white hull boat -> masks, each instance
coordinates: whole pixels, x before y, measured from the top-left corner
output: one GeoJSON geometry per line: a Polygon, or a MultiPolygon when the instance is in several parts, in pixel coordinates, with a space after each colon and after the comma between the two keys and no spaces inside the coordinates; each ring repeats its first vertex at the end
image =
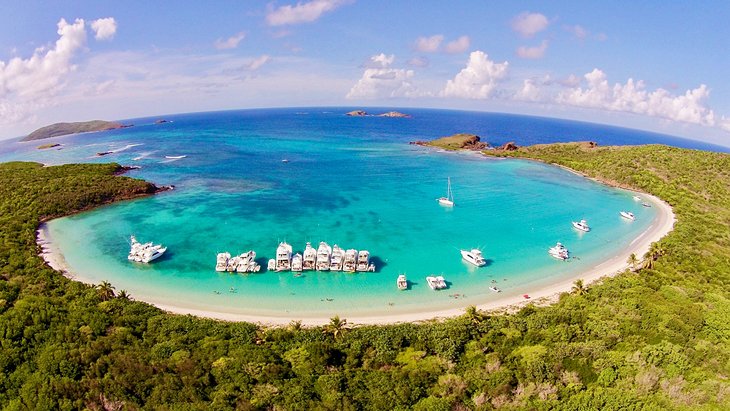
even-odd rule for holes
{"type": "Polygon", "coordinates": [[[588,226],[587,221],[583,219],[578,222],[573,221],[572,223],[573,227],[577,229],[585,232],[589,232],[590,231],[590,227],[588,226]]]}
{"type": "Polygon", "coordinates": [[[291,270],[292,252],[292,246],[285,242],[281,242],[277,248],[276,254],[275,265],[275,271],[279,272],[282,271],[287,271],[291,270]]]}
{"type": "Polygon", "coordinates": [[[303,271],[313,270],[316,268],[317,254],[317,250],[313,248],[309,242],[308,242],[303,253],[303,260],[302,267],[303,271]]]}
{"type": "Polygon", "coordinates": [[[351,273],[356,272],[357,267],[358,255],[357,250],[353,249],[348,249],[345,253],[342,270],[345,272],[351,273]]]}
{"type": "Polygon", "coordinates": [[[332,248],[325,242],[320,242],[319,246],[317,250],[316,269],[318,271],[330,271],[331,262],[332,248]]]}
{"type": "Polygon", "coordinates": [[[567,248],[563,246],[559,241],[555,246],[550,248],[549,250],[549,254],[555,258],[562,260],[567,260],[569,257],[569,252],[567,248]]]}
{"type": "Polygon", "coordinates": [[[447,207],[453,207],[454,203],[453,194],[451,189],[450,178],[448,178],[447,183],[447,193],[445,197],[441,197],[437,200],[440,205],[447,207]]]}
{"type": "Polygon", "coordinates": [[[303,269],[303,262],[302,255],[298,253],[292,257],[291,264],[291,270],[294,272],[301,272],[303,269]]]}
{"type": "Polygon", "coordinates": [[[632,221],[636,219],[635,218],[634,214],[632,212],[622,211],[621,210],[620,215],[624,218],[632,221]]]}
{"type": "Polygon", "coordinates": [[[446,288],[446,284],[445,280],[443,276],[427,276],[426,279],[428,284],[431,289],[436,290],[444,289],[446,288]]]}
{"type": "Polygon", "coordinates": [[[460,250],[461,255],[464,260],[478,267],[485,266],[486,262],[480,250],[476,249],[472,249],[470,250],[460,250]]]}
{"type": "Polygon", "coordinates": [[[399,290],[406,290],[408,287],[408,282],[406,276],[402,274],[398,276],[396,283],[399,290]]]}
{"type": "Polygon", "coordinates": [[[128,255],[128,260],[131,261],[143,263],[148,263],[157,259],[163,255],[168,248],[161,245],[155,245],[151,242],[145,243],[139,243],[133,234],[131,237],[131,244],[130,251],[128,255]]]}
{"type": "Polygon", "coordinates": [[[337,245],[334,245],[332,249],[332,254],[330,266],[330,271],[342,271],[345,254],[345,251],[337,245]]]}

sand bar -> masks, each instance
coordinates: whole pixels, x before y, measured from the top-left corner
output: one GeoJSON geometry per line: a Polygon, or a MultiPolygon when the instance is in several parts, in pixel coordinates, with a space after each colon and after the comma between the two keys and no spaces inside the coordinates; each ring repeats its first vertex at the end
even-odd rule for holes
{"type": "MultiPolygon", "coordinates": [[[[576,279],[582,279],[586,285],[605,277],[613,276],[630,268],[627,260],[632,253],[640,258],[649,250],[651,243],[658,241],[672,230],[676,219],[671,207],[665,202],[654,196],[641,192],[642,198],[656,208],[657,214],[651,225],[627,246],[617,254],[586,271],[550,285],[523,289],[518,296],[507,294],[503,295],[497,294],[491,302],[475,305],[479,310],[490,311],[515,310],[530,303],[546,304],[556,301],[560,293],[570,291],[576,279]],[[523,298],[522,293],[529,294],[530,300],[523,298]]],[[[182,304],[171,305],[158,301],[144,299],[149,303],[171,313],[192,315],[228,321],[243,321],[267,325],[286,325],[297,319],[305,326],[323,325],[330,321],[330,317],[317,317],[297,316],[282,313],[282,316],[267,316],[238,314],[200,309],[182,304]]],[[[351,324],[386,324],[423,321],[453,317],[463,314],[465,307],[473,304],[466,304],[462,307],[437,311],[428,311],[412,313],[383,313],[378,315],[356,316],[342,316],[351,324]]],[[[84,282],[84,278],[77,278],[58,249],[52,242],[45,224],[41,224],[37,233],[37,241],[41,248],[41,255],[49,266],[71,279],[84,282]]],[[[332,316],[338,314],[333,311],[332,316]]]]}

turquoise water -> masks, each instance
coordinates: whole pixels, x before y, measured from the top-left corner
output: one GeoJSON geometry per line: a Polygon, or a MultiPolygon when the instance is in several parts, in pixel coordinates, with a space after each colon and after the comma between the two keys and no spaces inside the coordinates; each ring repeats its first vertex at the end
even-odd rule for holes
{"type": "Polygon", "coordinates": [[[555,167],[529,161],[491,159],[468,153],[447,153],[407,144],[410,140],[435,138],[458,130],[459,125],[478,123],[471,113],[433,112],[410,119],[344,117],[341,111],[304,113],[298,110],[271,110],[177,116],[172,124],[138,125],[129,129],[55,139],[64,144],[62,150],[39,151],[28,147],[11,152],[13,156],[53,163],[80,161],[114,161],[142,167],[128,174],[162,184],[175,184],[176,189],[150,198],[120,203],[50,222],[49,232],[75,274],[89,283],[109,281],[119,290],[124,289],[137,299],[218,312],[295,318],[394,314],[455,308],[487,303],[498,296],[488,289],[495,280],[505,295],[519,295],[588,270],[619,252],[650,225],[657,212],[634,201],[630,192],[609,188],[555,167]],[[300,253],[308,241],[370,251],[378,268],[376,273],[305,272],[301,277],[265,271],[266,260],[273,257],[278,241],[287,241],[300,253]],[[226,251],[236,254],[254,248],[263,268],[262,273],[245,275],[214,272],[216,253],[226,251]],[[149,266],[127,262],[129,235],[168,246],[167,254],[149,266]],[[477,269],[461,261],[459,248],[481,248],[489,264],[477,269]],[[565,263],[551,258],[546,251],[558,241],[566,245],[574,257],[565,263]],[[447,180],[450,176],[456,204],[453,210],[439,206],[435,199],[445,194],[447,180]],[[436,293],[426,286],[425,275],[443,275],[450,286],[436,293]],[[572,228],[571,221],[586,218],[593,230],[585,234],[572,228]],[[394,284],[399,273],[407,274],[412,288],[400,292],[394,284]],[[637,220],[629,223],[618,215],[621,209],[635,212],[637,220]],[[94,152],[119,150],[99,160],[94,152]],[[187,156],[176,161],[165,156],[187,156]]]}

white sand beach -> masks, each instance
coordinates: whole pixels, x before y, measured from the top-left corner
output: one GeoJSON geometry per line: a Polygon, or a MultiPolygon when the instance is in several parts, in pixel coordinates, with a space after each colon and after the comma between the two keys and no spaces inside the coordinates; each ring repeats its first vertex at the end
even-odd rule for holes
{"type": "MultiPolygon", "coordinates": [[[[581,279],[587,285],[606,277],[614,276],[630,268],[627,260],[632,253],[640,258],[649,250],[651,243],[658,241],[672,230],[675,222],[675,216],[670,206],[658,198],[641,192],[641,197],[657,209],[657,215],[651,226],[643,232],[630,244],[617,254],[586,271],[548,286],[522,289],[519,295],[498,295],[488,303],[475,305],[480,310],[493,312],[512,311],[531,303],[539,305],[549,304],[556,301],[561,293],[570,291],[575,281],[581,279]],[[525,299],[521,294],[528,294],[531,298],[525,299]]],[[[302,325],[309,326],[323,325],[330,321],[330,317],[299,317],[282,313],[281,317],[237,314],[199,309],[193,306],[185,306],[184,302],[174,305],[167,304],[157,301],[145,300],[161,309],[175,314],[189,314],[201,317],[230,321],[245,321],[269,326],[286,325],[294,321],[301,321],[302,325]]],[[[351,325],[384,324],[437,320],[462,315],[468,303],[464,307],[445,310],[425,312],[358,316],[343,316],[351,325]]],[[[48,234],[45,224],[41,224],[37,233],[37,241],[42,250],[41,255],[48,265],[70,279],[84,281],[73,273],[58,248],[54,246],[48,234]]]]}

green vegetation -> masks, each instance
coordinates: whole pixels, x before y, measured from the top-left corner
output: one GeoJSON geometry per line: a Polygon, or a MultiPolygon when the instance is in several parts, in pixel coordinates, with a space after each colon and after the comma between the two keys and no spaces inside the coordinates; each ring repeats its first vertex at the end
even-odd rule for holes
{"type": "Polygon", "coordinates": [[[21,140],[22,141],[28,141],[44,139],[59,136],[87,132],[102,131],[121,128],[124,127],[121,123],[98,120],[93,121],[66,123],[57,123],[37,129],[21,140]]]}
{"type": "Polygon", "coordinates": [[[474,134],[460,133],[445,137],[444,137],[427,142],[425,145],[433,146],[447,150],[474,149],[482,149],[486,147],[485,143],[480,142],[480,137],[474,134]]]}
{"type": "Polygon", "coordinates": [[[637,269],[589,287],[577,282],[573,293],[564,293],[556,304],[548,307],[529,306],[512,315],[493,315],[469,307],[463,316],[442,322],[357,327],[336,316],[326,326],[308,329],[293,321],[289,327],[265,328],[246,323],[231,323],[166,314],[105,283],[93,286],[72,282],[45,266],[37,254],[34,234],[39,220],[154,191],[150,184],[115,175],[117,165],[74,165],[46,168],[26,163],[0,164],[0,409],[266,409],[399,410],[530,409],[600,410],[729,409],[730,399],[730,156],[661,146],[587,148],[577,145],[556,145],[522,149],[502,155],[527,157],[562,164],[587,174],[657,195],[672,204],[678,219],[675,230],[653,248],[637,269]]]}

